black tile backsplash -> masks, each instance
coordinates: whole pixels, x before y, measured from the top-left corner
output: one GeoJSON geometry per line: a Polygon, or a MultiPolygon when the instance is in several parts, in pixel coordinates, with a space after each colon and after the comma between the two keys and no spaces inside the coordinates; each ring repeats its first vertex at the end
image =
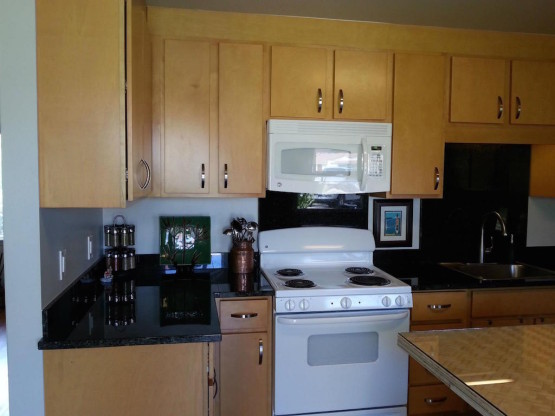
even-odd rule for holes
{"type": "Polygon", "coordinates": [[[445,149],[444,198],[437,200],[421,200],[421,255],[429,261],[451,261],[478,262],[481,224],[485,214],[491,211],[498,211],[506,221],[508,235],[514,234],[514,247],[510,243],[510,237],[503,237],[493,215],[488,218],[485,229],[486,240],[489,244],[489,236],[493,236],[493,251],[484,261],[509,262],[512,251],[516,257],[524,251],[526,240],[526,232],[530,159],[530,147],[526,145],[463,144],[447,144],[445,149]]]}

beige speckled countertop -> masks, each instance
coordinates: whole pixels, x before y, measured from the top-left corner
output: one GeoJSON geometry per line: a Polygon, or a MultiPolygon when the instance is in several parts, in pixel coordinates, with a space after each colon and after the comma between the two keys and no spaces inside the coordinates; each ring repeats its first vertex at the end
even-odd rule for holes
{"type": "Polygon", "coordinates": [[[555,415],[555,325],[531,325],[524,326],[417,332],[399,334],[398,343],[411,356],[483,415],[534,416],[555,415]]]}

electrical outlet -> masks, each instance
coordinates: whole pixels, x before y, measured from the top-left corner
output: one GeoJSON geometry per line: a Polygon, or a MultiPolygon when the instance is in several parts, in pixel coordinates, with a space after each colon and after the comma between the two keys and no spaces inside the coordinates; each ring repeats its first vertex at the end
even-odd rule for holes
{"type": "Polygon", "coordinates": [[[62,281],[65,275],[66,261],[67,252],[66,249],[58,250],[59,275],[59,280],[62,281]]]}
{"type": "Polygon", "coordinates": [[[88,235],[87,238],[87,260],[91,260],[93,257],[93,237],[92,235],[88,235]]]}

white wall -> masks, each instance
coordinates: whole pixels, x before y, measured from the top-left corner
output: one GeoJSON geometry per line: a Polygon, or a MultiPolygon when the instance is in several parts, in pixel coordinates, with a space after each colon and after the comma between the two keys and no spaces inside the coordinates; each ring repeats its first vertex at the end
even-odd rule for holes
{"type": "Polygon", "coordinates": [[[41,254],[42,308],[46,307],[52,301],[80,275],[94,264],[103,254],[102,243],[102,209],[46,209],[42,208],[40,212],[40,236],[41,254]],[[66,254],[65,275],[60,281],[58,253],[61,250],[65,250],[66,254]],[[93,236],[93,256],[89,261],[87,257],[87,235],[93,236]]]}
{"type": "Polygon", "coordinates": [[[528,213],[527,236],[526,244],[528,247],[543,246],[555,246],[555,199],[551,198],[534,198],[530,197],[528,203],[528,213]]]}
{"type": "Polygon", "coordinates": [[[137,254],[152,254],[159,253],[159,216],[211,216],[211,252],[228,252],[231,247],[231,238],[222,234],[223,230],[229,226],[232,218],[243,217],[249,221],[258,221],[258,200],[254,198],[189,198],[185,199],[161,198],[150,198],[129,203],[126,209],[103,209],[103,221],[105,225],[112,224],[115,216],[119,214],[124,215],[127,223],[135,225],[135,248],[137,254]]]}
{"type": "Polygon", "coordinates": [[[2,135],[2,158],[4,205],[4,232],[7,334],[10,410],[10,416],[39,416],[44,414],[42,355],[36,345],[42,334],[41,299],[40,247],[38,166],[35,29],[35,0],[0,0],[0,99],[2,135]]]}

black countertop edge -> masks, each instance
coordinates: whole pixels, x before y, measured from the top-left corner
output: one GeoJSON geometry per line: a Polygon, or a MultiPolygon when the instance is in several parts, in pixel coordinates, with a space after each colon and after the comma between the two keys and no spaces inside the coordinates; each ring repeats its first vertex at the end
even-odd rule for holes
{"type": "Polygon", "coordinates": [[[204,342],[220,342],[222,338],[221,331],[220,332],[211,334],[174,336],[164,337],[143,337],[119,339],[101,340],[93,340],[89,341],[85,340],[65,341],[46,341],[41,339],[38,344],[39,350],[52,350],[65,349],[88,348],[100,348],[107,347],[130,346],[152,345],[165,344],[195,343],[204,342]]]}
{"type": "Polygon", "coordinates": [[[38,343],[38,349],[43,350],[165,344],[199,342],[221,342],[221,333],[216,306],[216,298],[274,296],[274,291],[259,271],[243,275],[233,274],[226,268],[212,269],[204,267],[183,272],[158,264],[159,255],[139,255],[136,269],[115,274],[111,285],[101,284],[100,279],[104,272],[103,259],[81,276],[52,303],[43,310],[43,337],[38,343]],[[206,316],[201,323],[161,322],[163,303],[180,291],[184,297],[195,293],[195,303],[201,304],[206,316]],[[108,325],[108,311],[114,304],[109,301],[111,292],[116,286],[133,280],[137,294],[132,302],[121,302],[115,306],[132,308],[133,318],[138,318],[126,326],[114,327],[108,325]],[[140,333],[141,328],[136,325],[137,321],[147,322],[143,337],[140,333]],[[150,309],[146,316],[141,309],[145,303],[150,303],[150,309]],[[127,330],[134,333],[127,337],[118,332],[127,330]],[[160,326],[152,325],[160,318],[160,326]]]}

